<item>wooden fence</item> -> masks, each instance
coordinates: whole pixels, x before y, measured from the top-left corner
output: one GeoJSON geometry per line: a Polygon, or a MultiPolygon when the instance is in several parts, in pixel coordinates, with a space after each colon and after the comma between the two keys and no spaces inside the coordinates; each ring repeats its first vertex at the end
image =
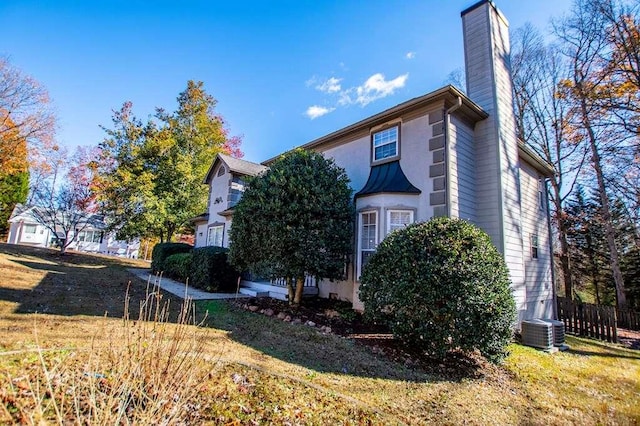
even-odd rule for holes
{"type": "Polygon", "coordinates": [[[618,327],[627,329],[632,330],[640,331],[640,313],[630,310],[626,310],[616,309],[617,319],[617,323],[618,327]]]}
{"type": "Polygon", "coordinates": [[[558,309],[558,318],[565,323],[565,331],[580,336],[593,338],[610,342],[617,342],[617,328],[616,309],[612,306],[608,306],[579,303],[566,298],[557,297],[558,309]]]}

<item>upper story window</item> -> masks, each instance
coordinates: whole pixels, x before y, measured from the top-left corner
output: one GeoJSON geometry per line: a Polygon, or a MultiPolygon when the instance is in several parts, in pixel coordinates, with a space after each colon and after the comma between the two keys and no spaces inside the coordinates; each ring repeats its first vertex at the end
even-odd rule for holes
{"type": "Polygon", "coordinates": [[[384,130],[373,133],[372,138],[373,162],[379,161],[398,156],[399,149],[398,144],[398,133],[399,135],[398,125],[384,130]]]}
{"type": "Polygon", "coordinates": [[[239,201],[245,189],[245,182],[241,177],[234,175],[231,180],[230,185],[228,199],[228,208],[233,208],[239,201]]]}
{"type": "Polygon", "coordinates": [[[538,235],[533,233],[530,237],[531,251],[531,258],[533,259],[537,259],[539,254],[538,251],[539,247],[538,246],[538,235]]]}
{"type": "Polygon", "coordinates": [[[538,182],[538,202],[539,210],[544,210],[545,194],[545,188],[544,179],[539,177],[538,182]]]}
{"type": "Polygon", "coordinates": [[[24,232],[27,234],[35,234],[37,229],[37,226],[35,225],[25,225],[24,232]]]}

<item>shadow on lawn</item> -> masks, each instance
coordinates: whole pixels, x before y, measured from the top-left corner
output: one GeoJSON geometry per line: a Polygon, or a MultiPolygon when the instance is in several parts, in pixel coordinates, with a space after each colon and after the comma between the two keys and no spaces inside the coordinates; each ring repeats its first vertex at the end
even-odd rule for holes
{"type": "MultiPolygon", "coordinates": [[[[209,313],[208,325],[228,331],[231,339],[266,355],[316,371],[325,373],[416,382],[456,381],[484,376],[484,368],[474,360],[464,357],[453,358],[445,363],[429,363],[417,358],[406,359],[372,350],[374,336],[369,338],[367,345],[357,344],[355,340],[319,332],[316,328],[287,323],[272,317],[251,313],[222,301],[207,302],[209,313]]],[[[76,253],[61,254],[52,250],[28,248],[0,244],[0,252],[9,255],[9,261],[0,268],[0,299],[16,305],[14,312],[21,314],[39,313],[64,316],[84,315],[102,317],[121,318],[124,314],[125,297],[129,287],[131,317],[137,318],[138,307],[146,295],[146,283],[125,270],[127,266],[119,260],[76,253]],[[32,278],[25,278],[18,286],[11,283],[18,274],[32,274],[32,278]]],[[[163,300],[171,300],[172,319],[179,310],[183,299],[161,291],[163,300]]],[[[198,312],[205,313],[200,304],[198,312]]]]}
{"type": "Polygon", "coordinates": [[[477,360],[464,356],[453,356],[443,363],[430,361],[425,359],[415,360],[390,359],[388,353],[383,355],[382,350],[372,350],[371,341],[366,345],[359,344],[353,339],[330,334],[321,333],[318,329],[301,324],[291,324],[275,318],[246,311],[223,301],[197,303],[198,309],[202,313],[206,308],[209,312],[207,325],[228,331],[231,339],[269,356],[319,372],[362,377],[417,382],[459,381],[484,377],[483,364],[477,360]]]}
{"type": "Polygon", "coordinates": [[[129,288],[130,305],[135,317],[140,303],[146,296],[146,286],[125,270],[125,266],[115,259],[76,253],[61,254],[53,250],[0,244],[0,254],[8,254],[7,262],[0,267],[0,299],[17,305],[13,312],[26,314],[37,313],[71,316],[77,315],[106,316],[120,318],[124,315],[125,299],[129,288]]]}

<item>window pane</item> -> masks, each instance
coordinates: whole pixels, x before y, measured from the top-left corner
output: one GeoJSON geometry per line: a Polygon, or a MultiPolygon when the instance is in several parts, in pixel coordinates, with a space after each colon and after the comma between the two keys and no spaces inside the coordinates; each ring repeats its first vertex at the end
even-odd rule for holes
{"type": "Polygon", "coordinates": [[[35,225],[25,225],[25,233],[31,234],[35,234],[37,226],[35,225]]]}
{"type": "Polygon", "coordinates": [[[378,132],[373,135],[374,160],[378,160],[386,158],[397,156],[398,127],[393,127],[388,129],[378,132]]]}

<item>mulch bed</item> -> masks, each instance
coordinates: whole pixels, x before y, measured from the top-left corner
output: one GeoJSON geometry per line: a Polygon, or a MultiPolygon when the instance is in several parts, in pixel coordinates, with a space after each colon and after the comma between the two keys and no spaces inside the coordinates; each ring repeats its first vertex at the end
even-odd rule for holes
{"type": "MultiPolygon", "coordinates": [[[[258,313],[276,317],[289,322],[311,325],[318,328],[321,332],[330,333],[352,339],[359,344],[369,346],[373,352],[382,353],[395,361],[408,365],[419,364],[423,367],[429,368],[433,366],[431,361],[425,358],[424,354],[410,351],[403,347],[400,342],[394,339],[389,329],[383,325],[367,323],[362,315],[351,308],[351,303],[335,300],[319,298],[305,299],[300,307],[289,306],[288,302],[264,297],[241,300],[235,303],[238,307],[258,313]]],[[[630,349],[640,350],[640,332],[628,330],[618,329],[619,343],[630,349]]],[[[461,359],[454,354],[452,361],[459,363],[461,359]]],[[[469,360],[474,365],[479,360],[469,360]]]]}

